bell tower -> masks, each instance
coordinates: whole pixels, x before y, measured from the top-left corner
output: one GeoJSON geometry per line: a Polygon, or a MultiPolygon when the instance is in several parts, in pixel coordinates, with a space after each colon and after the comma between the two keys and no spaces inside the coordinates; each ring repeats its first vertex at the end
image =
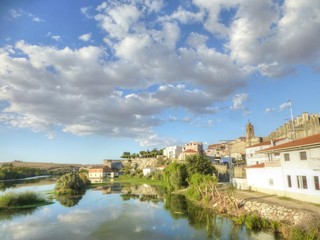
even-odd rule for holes
{"type": "Polygon", "coordinates": [[[252,124],[251,124],[249,120],[248,123],[246,126],[246,146],[248,147],[252,145],[252,140],[254,140],[255,136],[254,132],[254,128],[252,124]]]}

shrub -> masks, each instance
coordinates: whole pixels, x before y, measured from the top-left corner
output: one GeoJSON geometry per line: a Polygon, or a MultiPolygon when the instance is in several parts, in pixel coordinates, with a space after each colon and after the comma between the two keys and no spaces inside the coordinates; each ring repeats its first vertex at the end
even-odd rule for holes
{"type": "Polygon", "coordinates": [[[192,155],[186,158],[187,163],[186,165],[188,172],[189,176],[191,176],[194,174],[199,173],[197,174],[209,175],[213,174],[214,167],[213,166],[209,158],[208,158],[204,155],[192,155]]]}
{"type": "Polygon", "coordinates": [[[26,192],[21,192],[17,193],[11,192],[7,193],[0,197],[0,208],[20,207],[23,206],[35,204],[44,202],[43,203],[47,202],[46,200],[39,195],[33,192],[28,191],[26,192]]]}
{"type": "Polygon", "coordinates": [[[165,183],[170,191],[175,190],[181,189],[182,188],[188,186],[187,179],[188,175],[187,170],[185,164],[171,163],[164,171],[163,175],[165,183]]]}
{"type": "Polygon", "coordinates": [[[86,187],[86,183],[84,181],[79,175],[78,173],[67,173],[59,178],[56,183],[55,188],[55,190],[58,195],[61,194],[78,194],[84,191],[86,187]]]}

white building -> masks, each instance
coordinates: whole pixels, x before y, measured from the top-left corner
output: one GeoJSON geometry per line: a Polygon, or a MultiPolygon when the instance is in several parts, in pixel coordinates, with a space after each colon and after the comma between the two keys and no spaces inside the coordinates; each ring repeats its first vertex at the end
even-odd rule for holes
{"type": "Polygon", "coordinates": [[[156,168],[148,167],[149,168],[144,168],[143,171],[143,175],[145,176],[149,175],[156,170],[156,168]]]}
{"type": "Polygon", "coordinates": [[[316,203],[320,203],[320,134],[311,136],[261,150],[258,154],[266,154],[269,160],[264,163],[246,167],[247,185],[249,189],[270,194],[276,194],[280,196],[285,196],[291,198],[309,202],[316,203]]]}
{"type": "MultiPolygon", "coordinates": [[[[288,139],[280,139],[282,140],[268,141],[262,142],[252,146],[246,148],[246,160],[247,166],[250,166],[258,164],[267,162],[268,161],[274,160],[276,159],[270,159],[270,158],[267,153],[261,152],[262,150],[285,143],[289,141],[288,139]]],[[[279,160],[279,158],[278,156],[274,156],[274,158],[278,158],[277,160],[279,160]]]]}
{"type": "Polygon", "coordinates": [[[182,146],[169,146],[171,147],[166,147],[163,151],[163,155],[167,157],[167,158],[174,159],[178,159],[179,156],[182,151],[182,146]]]}

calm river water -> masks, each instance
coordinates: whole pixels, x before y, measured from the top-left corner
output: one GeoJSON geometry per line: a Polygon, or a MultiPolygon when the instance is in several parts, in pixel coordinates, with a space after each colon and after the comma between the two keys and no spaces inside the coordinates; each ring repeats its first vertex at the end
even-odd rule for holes
{"type": "MultiPolygon", "coordinates": [[[[229,219],[220,217],[209,210],[200,209],[185,200],[184,196],[167,194],[162,190],[148,185],[134,186],[128,186],[114,185],[114,186],[99,190],[87,190],[84,195],[73,198],[62,198],[55,200],[54,204],[41,207],[31,210],[15,212],[0,212],[0,240],[13,239],[64,239],[89,239],[110,239],[114,240],[155,239],[235,239],[275,239],[273,234],[262,232],[255,233],[248,230],[244,227],[233,225],[229,219]],[[123,195],[124,191],[132,193],[123,195]]],[[[47,180],[37,180],[30,183],[21,182],[8,185],[0,184],[0,194],[10,191],[21,191],[30,190],[44,193],[53,189],[55,184],[47,180]]]]}

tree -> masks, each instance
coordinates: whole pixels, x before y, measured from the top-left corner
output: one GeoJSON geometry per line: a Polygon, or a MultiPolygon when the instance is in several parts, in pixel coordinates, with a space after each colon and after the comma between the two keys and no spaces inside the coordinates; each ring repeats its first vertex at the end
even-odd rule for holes
{"type": "Polygon", "coordinates": [[[186,162],[187,160],[187,168],[189,176],[191,176],[196,173],[207,175],[212,174],[214,169],[212,164],[209,158],[208,158],[204,155],[192,155],[188,157],[187,156],[186,162]]]}
{"type": "Polygon", "coordinates": [[[80,177],[78,173],[72,172],[74,173],[68,173],[60,177],[57,181],[55,186],[55,190],[58,195],[61,194],[78,194],[84,191],[85,191],[86,185],[86,184],[82,178],[80,177]]]}
{"type": "Polygon", "coordinates": [[[145,158],[147,154],[145,151],[141,151],[139,152],[140,156],[140,157],[145,158]]]}
{"type": "Polygon", "coordinates": [[[131,155],[130,156],[130,152],[123,152],[122,156],[120,157],[123,158],[130,159],[131,155]]]}
{"type": "Polygon", "coordinates": [[[164,171],[164,180],[166,184],[170,191],[175,190],[177,190],[187,186],[189,184],[187,183],[188,173],[185,164],[172,163],[168,165],[168,166],[164,171]]]}
{"type": "Polygon", "coordinates": [[[151,156],[154,157],[156,157],[157,156],[159,152],[158,152],[157,148],[154,148],[151,152],[151,156]]]}

